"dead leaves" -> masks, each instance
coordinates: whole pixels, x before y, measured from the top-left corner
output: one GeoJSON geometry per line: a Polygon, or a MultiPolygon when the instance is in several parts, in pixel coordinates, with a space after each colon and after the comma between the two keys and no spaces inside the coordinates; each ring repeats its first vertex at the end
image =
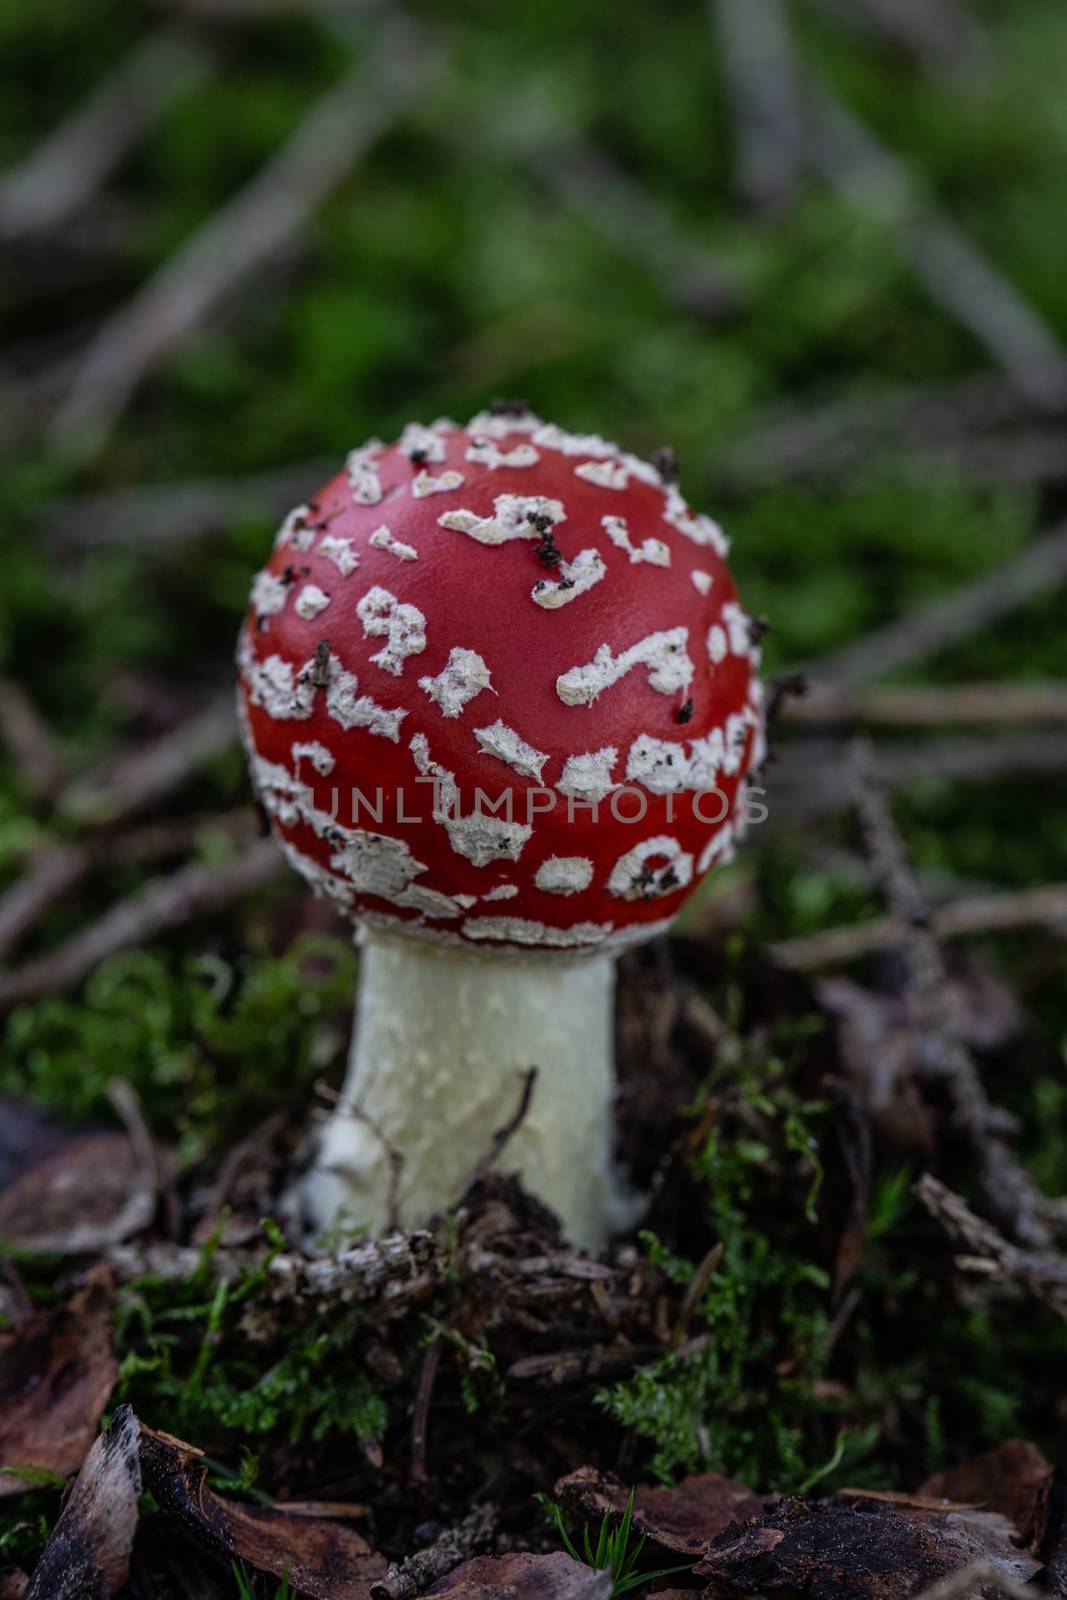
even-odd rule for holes
{"type": "Polygon", "coordinates": [[[613,1578],[608,1570],[597,1571],[560,1552],[547,1555],[516,1553],[500,1557],[482,1556],[470,1560],[439,1581],[428,1592],[429,1596],[448,1595],[453,1600],[610,1600],[613,1578]]]}
{"type": "MultiPolygon", "coordinates": [[[[825,1501],[767,1500],[740,1483],[713,1473],[693,1477],[672,1488],[637,1487],[633,1510],[633,1532],[664,1550],[689,1558],[702,1600],[746,1600],[753,1594],[785,1600],[904,1600],[981,1570],[974,1595],[993,1595],[999,1583],[1022,1586],[1046,1571],[1035,1554],[1046,1524],[1053,1472],[1038,1450],[1019,1440],[932,1478],[914,1496],[847,1490],[825,1501]]],[[[197,1448],[139,1423],[129,1407],[122,1406],[109,1430],[93,1444],[40,1562],[23,1594],[23,1574],[0,1572],[0,1600],[106,1600],[126,1582],[142,1486],[179,1530],[225,1564],[240,1560],[318,1600],[371,1600],[394,1580],[383,1559],[351,1528],[291,1509],[248,1505],[217,1496],[207,1484],[207,1464],[197,1448]]],[[[612,1578],[563,1554],[514,1553],[461,1560],[459,1539],[450,1559],[457,1564],[434,1583],[427,1576],[411,1591],[460,1600],[611,1600],[612,1578]]],[[[621,1518],[630,1490],[617,1477],[586,1468],[559,1481],[555,1492],[576,1519],[621,1518]]]]}
{"type": "Polygon", "coordinates": [[[999,1513],[1011,1522],[1021,1543],[1030,1550],[1039,1547],[1046,1530],[1054,1471],[1041,1452],[1030,1442],[1011,1439],[995,1449],[927,1479],[920,1489],[921,1494],[974,1504],[982,1509],[999,1513]]]}
{"type": "Polygon", "coordinates": [[[369,1600],[371,1582],[385,1573],[386,1564],[356,1532],[339,1524],[285,1511],[282,1507],[251,1506],[218,1497],[207,1485],[207,1468],[199,1449],[141,1424],[140,1453],[145,1487],[151,1492],[161,1510],[174,1516],[190,1537],[224,1561],[242,1560],[259,1570],[289,1580],[294,1588],[319,1600],[369,1600]]]}
{"type": "MultiPolygon", "coordinates": [[[[706,1474],[687,1478],[673,1488],[636,1487],[632,1520],[635,1533],[662,1549],[694,1558],[702,1553],[710,1539],[734,1522],[759,1514],[765,1501],[745,1485],[716,1474],[706,1474]]],[[[631,1489],[613,1474],[599,1474],[592,1468],[583,1468],[556,1483],[554,1492],[568,1514],[596,1524],[605,1513],[622,1516],[631,1489]]]]}
{"type": "Polygon", "coordinates": [[[118,1373],[111,1347],[111,1328],[114,1303],[114,1278],[108,1266],[97,1266],[87,1276],[82,1285],[62,1306],[33,1314],[9,1332],[0,1333],[0,1468],[0,1497],[21,1492],[29,1485],[13,1471],[21,1466],[64,1476],[78,1470],[87,1454],[118,1373]]]}
{"type": "Polygon", "coordinates": [[[24,1594],[23,1600],[89,1600],[114,1595],[126,1582],[138,1515],[138,1501],[141,1489],[138,1423],[129,1407],[120,1407],[110,1429],[96,1439],[68,1496],[60,1516],[24,1594]]]}
{"type": "MultiPolygon", "coordinates": [[[[1046,1526],[1053,1471],[1039,1451],[1024,1442],[1014,1441],[927,1481],[915,1495],[846,1490],[824,1501],[759,1497],[745,1485],[714,1474],[693,1477],[672,1488],[636,1487],[633,1511],[634,1531],[662,1549],[697,1558],[691,1575],[703,1600],[746,1600],[751,1595],[811,1600],[905,1600],[978,1568],[994,1577],[975,1581],[974,1595],[995,1594],[997,1582],[1025,1584],[1047,1570],[1035,1555],[1046,1526]]],[[[622,1516],[630,1490],[620,1479],[587,1467],[557,1482],[555,1493],[568,1513],[595,1528],[605,1514],[616,1521],[622,1516]]]]}
{"type": "Polygon", "coordinates": [[[27,1251],[68,1255],[97,1254],[143,1230],[152,1220],[156,1207],[159,1176],[155,1149],[129,1086],[117,1081],[110,1088],[113,1104],[127,1127],[125,1132],[90,1130],[69,1131],[19,1102],[2,1102],[5,1118],[11,1118],[19,1134],[7,1152],[7,1128],[0,1144],[0,1240],[27,1251]]]}
{"type": "Polygon", "coordinates": [[[981,1561],[1009,1579],[1025,1583],[1040,1569],[1040,1563],[1014,1546],[1011,1527],[1003,1517],[949,1508],[929,1513],[866,1499],[856,1504],[843,1498],[815,1503],[789,1499],[746,1523],[732,1527],[716,1537],[694,1575],[706,1581],[705,1600],[742,1600],[751,1595],[793,1597],[802,1593],[809,1600],[895,1600],[919,1595],[952,1574],[981,1561]]]}

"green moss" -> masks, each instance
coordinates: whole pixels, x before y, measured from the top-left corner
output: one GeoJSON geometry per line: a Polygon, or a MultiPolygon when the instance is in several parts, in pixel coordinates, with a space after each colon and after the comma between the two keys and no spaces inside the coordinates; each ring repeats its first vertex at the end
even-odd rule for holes
{"type": "Polygon", "coordinates": [[[281,1105],[305,1111],[314,1078],[331,1068],[346,1047],[357,962],[352,949],[337,940],[301,939],[281,957],[250,954],[233,965],[217,957],[134,951],[112,958],[93,974],[76,1000],[54,997],[17,1009],[8,1021],[0,1067],[0,1091],[25,1094],[71,1115],[101,1114],[107,1107],[106,1085],[115,1075],[127,1079],[139,1095],[152,1125],[172,1129],[186,1162],[226,1143],[281,1105]]]}
{"type": "MultiPolygon", "coordinates": [[[[713,1130],[693,1166],[704,1193],[710,1237],[721,1246],[721,1257],[695,1307],[690,1329],[696,1351],[666,1356],[599,1398],[618,1421],[652,1443],[651,1469],[662,1478],[715,1469],[767,1487],[793,1490],[817,1468],[805,1423],[822,1409],[813,1388],[822,1371],[829,1314],[829,1276],[815,1261],[814,1212],[821,1176],[813,1134],[822,1108],[798,1105],[781,1072],[773,1068],[769,1074],[747,1072],[745,1129],[713,1130]],[[760,1202],[775,1148],[798,1162],[805,1189],[798,1209],[784,1199],[770,1227],[760,1202]]],[[[645,1249],[672,1282],[688,1289],[698,1264],[674,1257],[652,1235],[644,1235],[645,1249]]]]}

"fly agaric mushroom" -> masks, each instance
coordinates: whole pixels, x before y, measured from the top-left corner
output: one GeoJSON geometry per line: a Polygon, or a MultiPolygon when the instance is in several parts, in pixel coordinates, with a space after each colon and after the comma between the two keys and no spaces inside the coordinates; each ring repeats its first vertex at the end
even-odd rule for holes
{"type": "Polygon", "coordinates": [[[461,427],[448,421],[407,427],[396,445],[366,444],[311,502],[286,517],[268,564],[256,578],[238,653],[242,726],[256,788],[289,861],[358,924],[363,949],[355,1035],[341,1106],[328,1122],[301,1194],[305,1220],[319,1230],[340,1216],[376,1232],[395,1220],[417,1226],[448,1204],[515,1109],[527,1069],[538,1068],[530,1110],[507,1146],[507,1163],[558,1215],[575,1245],[596,1248],[625,1207],[612,1165],[614,971],[617,951],[664,931],[707,871],[727,856],[743,819],[745,781],[763,757],[758,637],[738,603],[718,525],[690,510],[676,486],[669,451],[651,465],[594,436],[576,436],[507,403],[461,427]]]}

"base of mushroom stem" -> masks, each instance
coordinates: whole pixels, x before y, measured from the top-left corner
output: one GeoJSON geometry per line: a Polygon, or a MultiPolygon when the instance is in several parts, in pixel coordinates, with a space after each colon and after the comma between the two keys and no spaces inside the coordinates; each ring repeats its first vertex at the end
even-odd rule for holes
{"type": "Polygon", "coordinates": [[[454,1203],[501,1131],[517,1116],[529,1068],[538,1069],[526,1113],[493,1165],[500,1172],[519,1174],[528,1190],[558,1214],[571,1245],[596,1251],[610,1234],[633,1223],[638,1209],[613,1168],[615,962],[605,955],[490,954],[372,932],[364,936],[354,1038],[340,1103],[323,1130],[315,1163],[289,1201],[306,1229],[317,1237],[339,1225],[377,1235],[397,1226],[418,1227],[454,1203]]]}

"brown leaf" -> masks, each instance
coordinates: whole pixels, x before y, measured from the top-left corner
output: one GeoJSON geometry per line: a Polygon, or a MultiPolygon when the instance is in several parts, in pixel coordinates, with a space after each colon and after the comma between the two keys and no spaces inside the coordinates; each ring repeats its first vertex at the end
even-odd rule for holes
{"type": "Polygon", "coordinates": [[[100,1600],[114,1594],[126,1584],[137,1519],[141,1480],[138,1451],[139,1435],[137,1420],[128,1406],[121,1406],[107,1432],[96,1439],[65,1502],[58,1521],[25,1590],[23,1600],[100,1600]]]}
{"type": "Polygon", "coordinates": [[[156,1202],[156,1174],[125,1133],[105,1131],[78,1135],[30,1166],[0,1193],[0,1239],[29,1251],[65,1254],[92,1254],[127,1238],[146,1227],[154,1214],[156,1202]]]}
{"type": "Polygon", "coordinates": [[[613,1578],[608,1570],[597,1570],[576,1561],[562,1551],[549,1554],[515,1553],[500,1557],[482,1556],[471,1559],[440,1580],[426,1592],[430,1595],[450,1595],[455,1600],[610,1600],[613,1578]]]}
{"type": "Polygon", "coordinates": [[[20,1600],[24,1593],[28,1580],[26,1574],[19,1569],[12,1567],[0,1568],[0,1600],[20,1600]]]}
{"type": "Polygon", "coordinates": [[[753,1593],[793,1597],[801,1593],[809,1600],[906,1600],[977,1561],[986,1562],[1020,1583],[1030,1579],[1040,1565],[1013,1545],[1011,1524],[999,1516],[955,1510],[932,1513],[867,1503],[851,1505],[838,1500],[814,1503],[789,1498],[770,1511],[717,1537],[694,1574],[708,1580],[705,1600],[741,1600],[753,1593]]]}
{"type": "MultiPolygon", "coordinates": [[[[757,1496],[745,1485],[714,1473],[687,1478],[673,1488],[636,1486],[633,1511],[633,1530],[661,1548],[690,1557],[698,1556],[712,1538],[734,1522],[760,1513],[769,1498],[757,1496]]],[[[619,1517],[625,1510],[631,1489],[613,1474],[600,1474],[588,1466],[556,1482],[554,1493],[571,1514],[598,1521],[606,1512],[619,1517]]]]}
{"type": "MultiPolygon", "coordinates": [[[[61,1306],[35,1314],[7,1333],[0,1333],[0,1468],[32,1467],[66,1475],[79,1469],[91,1444],[118,1373],[111,1347],[111,1327],[114,1302],[114,1278],[110,1267],[95,1266],[76,1293],[61,1306]]],[[[4,1472],[0,1477],[0,1497],[24,1491],[30,1483],[4,1472]]]]}
{"type": "Polygon", "coordinates": [[[1035,1549],[1042,1540],[1048,1520],[1049,1503],[1054,1471],[1037,1446],[1022,1440],[1009,1440],[996,1448],[927,1479],[920,1487],[921,1494],[974,1503],[984,1509],[1000,1513],[1014,1525],[1020,1539],[1028,1548],[1035,1549]]]}
{"type": "Polygon", "coordinates": [[[210,1552],[227,1562],[238,1559],[280,1578],[287,1576],[292,1586],[317,1600],[369,1600],[371,1581],[385,1573],[387,1564],[355,1531],[336,1523],[287,1512],[284,1508],[251,1506],[220,1498],[206,1485],[207,1468],[200,1450],[141,1423],[141,1461],[144,1483],[162,1509],[179,1519],[185,1532],[210,1552]]]}

